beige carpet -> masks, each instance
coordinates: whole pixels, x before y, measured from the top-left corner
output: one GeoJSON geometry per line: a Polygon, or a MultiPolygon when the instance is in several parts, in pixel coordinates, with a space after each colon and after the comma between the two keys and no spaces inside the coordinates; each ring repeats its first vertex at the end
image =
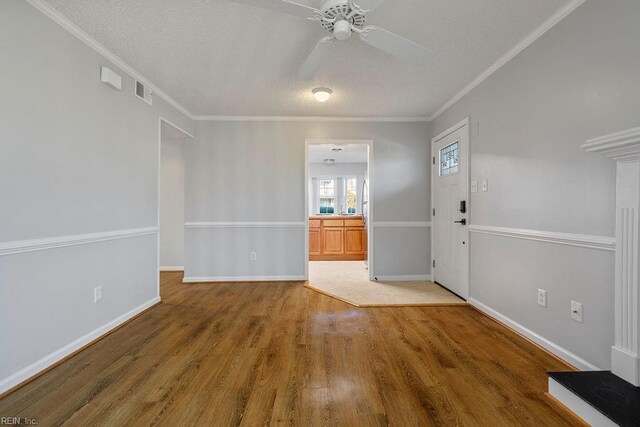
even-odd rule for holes
{"type": "Polygon", "coordinates": [[[369,281],[368,272],[362,261],[310,261],[309,266],[309,282],[307,286],[312,289],[360,307],[409,305],[447,305],[466,304],[463,300],[435,283],[427,281],[397,282],[381,282],[369,281]]]}

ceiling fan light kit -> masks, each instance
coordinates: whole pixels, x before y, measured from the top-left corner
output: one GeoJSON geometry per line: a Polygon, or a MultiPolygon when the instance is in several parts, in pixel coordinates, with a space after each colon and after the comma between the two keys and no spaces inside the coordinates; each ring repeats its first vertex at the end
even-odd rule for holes
{"type": "Polygon", "coordinates": [[[331,54],[331,47],[334,43],[348,40],[353,33],[357,33],[361,41],[373,47],[405,60],[421,64],[425,64],[431,62],[433,54],[428,48],[379,27],[371,25],[365,26],[367,15],[385,1],[383,0],[325,0],[318,9],[296,3],[290,0],[230,0],[239,3],[248,4],[304,18],[320,23],[322,28],[331,34],[322,38],[316,45],[303,64],[298,74],[299,80],[312,80],[322,64],[326,63],[331,54]]]}

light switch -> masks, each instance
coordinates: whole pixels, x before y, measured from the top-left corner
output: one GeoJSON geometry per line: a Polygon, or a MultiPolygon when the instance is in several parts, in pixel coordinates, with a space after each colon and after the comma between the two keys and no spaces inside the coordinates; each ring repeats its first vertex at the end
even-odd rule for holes
{"type": "Polygon", "coordinates": [[[483,179],[481,184],[482,192],[487,192],[488,190],[488,181],[487,179],[483,179]]]}
{"type": "Polygon", "coordinates": [[[477,193],[478,191],[478,182],[476,181],[471,181],[471,192],[473,193],[477,193]]]}

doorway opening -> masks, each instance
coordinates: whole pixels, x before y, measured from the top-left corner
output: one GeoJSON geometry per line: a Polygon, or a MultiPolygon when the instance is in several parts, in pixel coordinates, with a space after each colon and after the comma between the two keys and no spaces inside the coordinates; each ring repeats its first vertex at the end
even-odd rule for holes
{"type": "Polygon", "coordinates": [[[345,283],[351,282],[355,284],[374,280],[372,223],[373,199],[373,140],[307,140],[305,148],[305,210],[306,214],[305,243],[305,276],[311,283],[323,280],[339,280],[345,283]]]}
{"type": "Polygon", "coordinates": [[[159,230],[158,253],[158,263],[159,271],[184,271],[184,221],[185,169],[184,153],[186,141],[194,136],[162,117],[159,120],[159,167],[158,192],[159,196],[158,217],[159,230]]]}
{"type": "Polygon", "coordinates": [[[469,238],[468,233],[469,211],[469,120],[468,117],[432,139],[432,169],[431,192],[433,234],[432,235],[432,269],[433,281],[439,284],[465,300],[469,299],[469,238]]]}

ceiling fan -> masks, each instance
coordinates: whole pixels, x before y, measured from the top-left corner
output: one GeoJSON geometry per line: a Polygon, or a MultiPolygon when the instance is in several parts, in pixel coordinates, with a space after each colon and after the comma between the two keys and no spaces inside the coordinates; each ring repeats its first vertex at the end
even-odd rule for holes
{"type": "Polygon", "coordinates": [[[313,78],[320,67],[330,55],[332,44],[349,39],[353,33],[358,34],[361,40],[369,45],[402,59],[422,64],[430,62],[433,56],[432,51],[427,48],[384,29],[376,26],[370,25],[365,26],[366,17],[370,12],[384,2],[384,0],[325,0],[318,9],[288,0],[230,0],[239,3],[248,4],[305,18],[319,23],[324,30],[328,31],[331,35],[323,37],[315,46],[299,71],[298,76],[301,80],[309,80],[313,78]]]}

